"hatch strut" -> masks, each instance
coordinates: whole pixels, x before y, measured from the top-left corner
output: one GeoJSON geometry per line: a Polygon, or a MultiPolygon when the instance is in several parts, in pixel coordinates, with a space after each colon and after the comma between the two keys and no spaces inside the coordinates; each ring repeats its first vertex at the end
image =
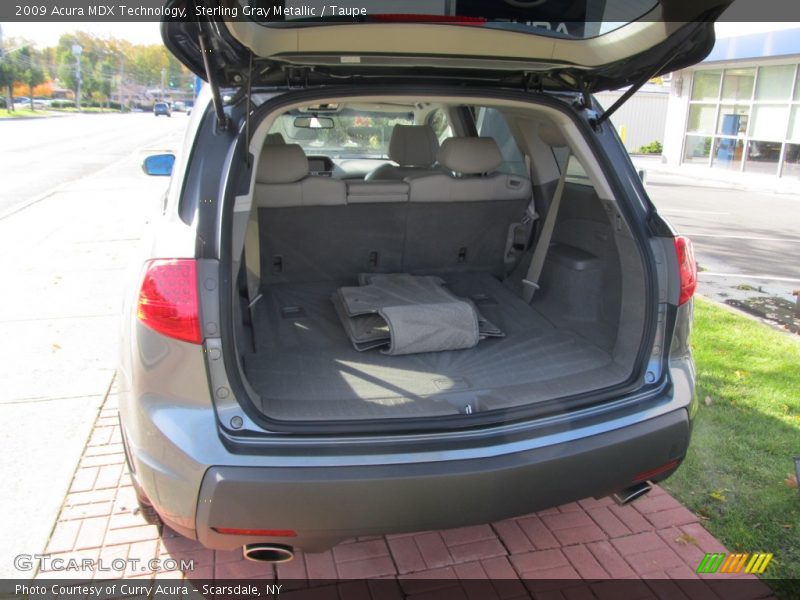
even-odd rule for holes
{"type": "Polygon", "coordinates": [[[212,93],[212,100],[217,118],[219,131],[223,131],[227,130],[229,124],[229,120],[227,116],[224,112],[218,84],[211,64],[210,53],[211,52],[208,35],[203,29],[201,24],[199,32],[199,42],[208,83],[212,93]]]}
{"type": "Polygon", "coordinates": [[[596,122],[597,127],[605,121],[619,108],[648,81],[654,76],[649,73],[646,76],[632,85],[619,97],[617,101],[612,104],[598,119],[596,122]]]}

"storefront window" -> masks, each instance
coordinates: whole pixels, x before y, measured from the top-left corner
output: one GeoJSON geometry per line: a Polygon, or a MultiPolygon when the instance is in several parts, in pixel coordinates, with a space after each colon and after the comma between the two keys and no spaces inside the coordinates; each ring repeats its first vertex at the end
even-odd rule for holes
{"type": "Polygon", "coordinates": [[[718,100],[720,83],[722,73],[719,71],[704,70],[695,72],[693,82],[691,100],[718,100]]]}
{"type": "Polygon", "coordinates": [[[752,95],[756,69],[733,69],[725,70],[722,91],[722,100],[744,100],[749,101],[752,95]]]}
{"type": "Polygon", "coordinates": [[[782,176],[800,177],[800,144],[787,144],[786,149],[782,173],[782,176]]]}
{"type": "Polygon", "coordinates": [[[689,103],[682,162],[709,165],[714,168],[798,177],[800,168],[798,153],[800,146],[800,64],[762,66],[746,66],[699,70],[694,73],[689,103]]]}
{"type": "Polygon", "coordinates": [[[776,174],[780,156],[781,146],[782,144],[778,142],[752,140],[748,142],[747,156],[745,163],[745,170],[749,172],[776,174]]]}
{"type": "Polygon", "coordinates": [[[743,153],[744,143],[741,139],[725,138],[718,138],[714,141],[712,166],[718,168],[738,170],[740,167],[743,153]]]}
{"type": "Polygon", "coordinates": [[[747,131],[747,127],[749,119],[749,105],[740,106],[728,105],[721,105],[716,132],[716,133],[731,136],[745,135],[747,131]]]}
{"type": "Polygon", "coordinates": [[[756,87],[755,101],[788,101],[791,93],[795,69],[795,65],[779,65],[781,66],[760,67],[758,71],[758,81],[756,87]]]}
{"type": "Polygon", "coordinates": [[[716,109],[716,105],[695,104],[690,107],[687,131],[691,132],[710,133],[714,132],[714,125],[716,109]]]}
{"type": "Polygon", "coordinates": [[[712,137],[694,136],[690,135],[686,137],[684,152],[683,162],[688,163],[698,163],[707,164],[710,152],[712,141],[712,137]]]}
{"type": "Polygon", "coordinates": [[[753,122],[749,134],[752,138],[767,140],[783,140],[786,134],[786,127],[788,116],[788,105],[758,105],[754,107],[753,116],[753,122]]]}
{"type": "Polygon", "coordinates": [[[794,106],[791,110],[791,114],[787,139],[794,141],[800,141],[800,105],[794,106]]]}

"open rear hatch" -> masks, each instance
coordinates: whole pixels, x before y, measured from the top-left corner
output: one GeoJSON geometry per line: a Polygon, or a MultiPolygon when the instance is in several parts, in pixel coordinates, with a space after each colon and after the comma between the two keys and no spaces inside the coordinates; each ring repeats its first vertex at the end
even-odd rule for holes
{"type": "Polygon", "coordinates": [[[185,7],[198,21],[165,21],[162,32],[167,47],[193,72],[223,87],[285,82],[300,71],[303,82],[315,83],[345,76],[371,78],[430,75],[510,82],[516,80],[547,89],[566,89],[590,93],[623,87],[698,62],[706,56],[714,42],[713,22],[733,0],[630,0],[552,0],[545,2],[492,2],[479,0],[384,2],[378,0],[336,3],[341,10],[359,13],[355,16],[332,15],[330,5],[320,0],[274,2],[265,0],[172,0],[172,5],[185,7]]]}

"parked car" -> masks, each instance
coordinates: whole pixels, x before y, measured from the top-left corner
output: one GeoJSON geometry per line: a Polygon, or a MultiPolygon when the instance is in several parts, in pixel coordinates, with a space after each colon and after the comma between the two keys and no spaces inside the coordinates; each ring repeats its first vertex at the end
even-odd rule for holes
{"type": "Polygon", "coordinates": [[[165,102],[158,102],[154,104],[153,112],[156,117],[162,115],[170,117],[172,112],[169,104],[165,102]]]}
{"type": "Polygon", "coordinates": [[[591,93],[633,85],[702,60],[714,43],[713,21],[728,1],[694,3],[685,23],[657,21],[661,10],[680,9],[676,0],[649,3],[612,32],[546,30],[524,24],[539,20],[534,9],[514,8],[519,18],[482,24],[474,15],[451,15],[441,23],[404,21],[326,24],[293,22],[291,28],[244,20],[213,24],[170,21],[162,26],[165,44],[178,59],[205,80],[180,153],[148,157],[144,170],[174,179],[125,303],[119,371],[120,416],[127,458],[143,514],[212,549],[238,548],[251,560],[286,561],[296,548],[317,551],[347,538],[485,523],[592,496],[632,500],[677,470],[687,453],[695,404],[690,332],[697,271],[690,240],[677,234],[652,203],[609,119],[591,93]],[[218,50],[204,57],[197,38],[199,26],[218,50]]]}
{"type": "Polygon", "coordinates": [[[23,109],[31,107],[31,101],[29,97],[13,97],[13,103],[15,109],[23,109]]]}

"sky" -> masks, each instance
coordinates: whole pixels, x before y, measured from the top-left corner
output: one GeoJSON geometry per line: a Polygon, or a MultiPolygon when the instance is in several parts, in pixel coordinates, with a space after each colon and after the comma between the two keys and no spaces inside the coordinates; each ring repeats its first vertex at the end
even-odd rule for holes
{"type": "MultiPolygon", "coordinates": [[[[19,37],[34,41],[39,48],[57,45],[60,35],[75,31],[84,31],[102,38],[114,37],[118,39],[125,39],[135,44],[162,44],[159,22],[108,23],[74,23],[29,22],[25,23],[2,23],[3,38],[19,37]]],[[[759,33],[781,29],[800,28],[800,23],[791,22],[775,23],[766,22],[762,23],[716,23],[717,37],[730,37],[736,35],[759,33]]]]}
{"type": "Polygon", "coordinates": [[[1,24],[4,39],[15,37],[28,39],[41,48],[57,45],[60,35],[77,31],[84,31],[100,38],[107,38],[111,37],[128,40],[135,44],[161,44],[160,23],[156,22],[106,23],[83,23],[79,22],[69,23],[45,22],[18,22],[10,23],[6,22],[1,24]]]}

